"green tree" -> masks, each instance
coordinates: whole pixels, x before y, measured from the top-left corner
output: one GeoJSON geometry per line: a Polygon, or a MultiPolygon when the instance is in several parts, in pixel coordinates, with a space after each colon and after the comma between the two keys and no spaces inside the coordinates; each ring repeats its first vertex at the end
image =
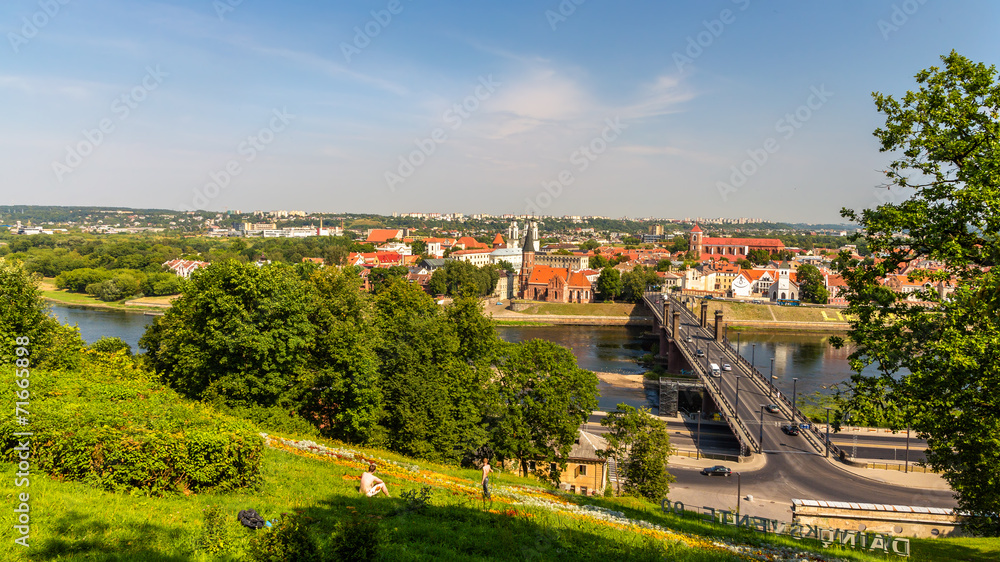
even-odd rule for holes
{"type": "MultiPolygon", "coordinates": [[[[83,344],[75,330],[61,327],[55,319],[48,315],[48,308],[38,287],[38,278],[27,271],[22,262],[0,257],[0,365],[26,357],[15,353],[16,348],[23,347],[29,352],[27,358],[31,366],[39,366],[43,364],[58,365],[63,359],[58,356],[64,353],[71,354],[74,349],[79,350],[83,344]]],[[[73,360],[68,356],[67,361],[73,360]]]]}
{"type": "Polygon", "coordinates": [[[667,259],[662,259],[657,262],[656,267],[656,271],[663,272],[667,272],[671,270],[672,264],[671,260],[667,259]]]}
{"type": "Polygon", "coordinates": [[[599,270],[609,266],[609,261],[604,256],[600,255],[595,255],[590,257],[588,265],[590,269],[595,269],[599,270]]]}
{"type": "Polygon", "coordinates": [[[608,444],[604,450],[598,451],[598,455],[604,458],[613,459],[618,468],[619,480],[618,492],[657,501],[666,496],[669,490],[669,484],[675,480],[667,471],[667,463],[672,450],[666,424],[650,415],[649,409],[638,409],[620,402],[615,411],[609,412],[600,424],[609,430],[604,436],[608,444]],[[623,491],[621,485],[623,479],[626,483],[623,491]]]}
{"type": "Polygon", "coordinates": [[[428,295],[415,286],[395,279],[380,293],[375,296],[376,323],[381,335],[376,345],[381,365],[380,385],[384,391],[384,404],[380,424],[386,432],[389,447],[403,453],[432,460],[457,463],[466,451],[478,448],[486,442],[486,432],[482,424],[481,408],[485,401],[485,377],[492,374],[488,369],[478,370],[462,357],[460,350],[462,342],[453,323],[428,295]]]}
{"type": "Polygon", "coordinates": [[[575,357],[567,349],[543,340],[531,340],[517,344],[507,344],[498,364],[492,387],[491,409],[486,417],[495,451],[503,458],[516,460],[525,474],[529,472],[528,461],[556,464],[556,470],[548,472],[548,477],[554,482],[558,482],[560,473],[577,436],[578,429],[597,406],[597,376],[577,366],[575,357]]]}
{"type": "Polygon", "coordinates": [[[437,269],[432,273],[431,278],[428,284],[428,290],[433,295],[446,295],[448,290],[447,277],[447,272],[443,269],[437,269]]]}
{"type": "Polygon", "coordinates": [[[325,268],[312,271],[310,279],[313,289],[309,322],[318,329],[313,350],[304,372],[292,394],[300,414],[315,424],[324,435],[349,442],[375,445],[386,444],[385,434],[378,425],[383,407],[379,370],[380,362],[375,347],[380,336],[373,319],[374,313],[368,295],[360,291],[361,279],[351,270],[325,268]]]}
{"type": "Polygon", "coordinates": [[[1000,182],[1000,88],[995,67],[973,62],[954,52],[942,58],[944,68],[932,67],[915,75],[920,89],[908,92],[900,99],[876,92],[874,102],[887,121],[875,131],[882,150],[896,156],[884,173],[888,177],[886,202],[858,213],[844,208],[842,215],[863,227],[863,239],[873,257],[855,260],[845,251],[837,261],[847,285],[848,312],[855,316],[849,336],[856,347],[849,360],[855,371],[842,407],[859,423],[886,425],[898,429],[909,426],[928,439],[927,464],[941,472],[956,493],[960,509],[976,515],[966,528],[985,535],[1000,536],[1000,476],[1000,352],[1000,182]],[[925,259],[943,263],[943,269],[911,271],[911,278],[929,283],[930,287],[914,295],[918,303],[882,284],[883,279],[925,259]],[[943,299],[938,284],[954,285],[954,292],[943,299]],[[869,364],[878,368],[874,375],[861,374],[869,364]]]}
{"type": "Polygon", "coordinates": [[[236,406],[277,406],[294,386],[306,365],[315,336],[315,328],[309,320],[308,288],[291,267],[279,263],[261,267],[230,260],[214,264],[194,273],[182,293],[164,315],[157,318],[140,340],[140,347],[146,350],[151,365],[169,385],[188,397],[236,406]]]}
{"type": "Polygon", "coordinates": [[[747,257],[748,260],[755,265],[765,265],[771,261],[771,256],[768,251],[760,248],[753,248],[748,252],[747,257]]]}
{"type": "Polygon", "coordinates": [[[621,275],[621,295],[623,300],[634,303],[639,302],[642,298],[647,286],[658,285],[659,279],[654,270],[641,266],[637,266],[621,275]]]}
{"type": "Polygon", "coordinates": [[[830,294],[826,288],[823,276],[819,269],[815,266],[810,264],[803,264],[796,271],[797,280],[800,290],[800,300],[807,303],[826,304],[830,294]]]}
{"type": "Polygon", "coordinates": [[[600,243],[593,239],[588,239],[579,245],[580,250],[584,251],[588,251],[595,250],[600,247],[602,247],[600,243]]]}
{"type": "Polygon", "coordinates": [[[622,282],[620,272],[612,267],[605,267],[601,272],[597,284],[597,291],[601,296],[603,300],[609,300],[613,302],[616,297],[621,294],[622,288],[622,282]]]}

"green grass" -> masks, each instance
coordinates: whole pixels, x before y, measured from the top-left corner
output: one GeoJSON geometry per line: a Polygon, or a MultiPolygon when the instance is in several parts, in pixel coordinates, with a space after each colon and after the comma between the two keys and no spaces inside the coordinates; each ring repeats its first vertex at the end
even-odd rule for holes
{"type": "Polygon", "coordinates": [[[40,285],[42,296],[48,301],[66,305],[140,312],[149,311],[162,312],[166,309],[162,306],[127,305],[123,302],[134,299],[129,298],[118,302],[105,302],[91,295],[69,292],[65,290],[55,288],[50,279],[46,279],[40,285]]]}
{"type": "MultiPolygon", "coordinates": [[[[29,488],[14,488],[14,465],[0,465],[0,493],[9,509],[0,510],[0,525],[11,530],[16,493],[31,492],[31,548],[14,545],[10,530],[0,548],[0,558],[7,560],[224,560],[195,550],[208,506],[218,505],[230,516],[225,529],[234,555],[244,551],[253,533],[234,521],[237,511],[253,507],[267,519],[295,511],[304,515],[321,548],[328,549],[339,523],[366,518],[376,519],[382,543],[381,560],[733,560],[735,555],[711,547],[711,541],[722,540],[757,547],[784,547],[822,552],[815,541],[777,537],[711,524],[692,514],[682,516],[662,513],[655,504],[633,498],[585,498],[569,494],[550,496],[554,499],[602,506],[681,532],[704,538],[684,539],[694,546],[679,545],[675,540],[647,536],[632,528],[619,528],[563,513],[500,502],[505,487],[541,485],[536,481],[500,473],[494,482],[498,501],[484,507],[476,491],[478,472],[413,460],[380,451],[364,451],[369,456],[420,466],[419,474],[383,463],[383,475],[393,498],[364,498],[356,491],[363,462],[345,460],[330,462],[268,448],[264,460],[265,484],[257,491],[153,498],[106,493],[75,482],[60,482],[36,473],[29,488]],[[421,512],[405,512],[401,491],[414,490],[427,481],[433,483],[429,506],[421,512]]],[[[913,560],[996,560],[1000,552],[997,539],[912,540],[913,560]]],[[[830,550],[825,556],[850,560],[886,560],[890,558],[846,550],[830,550]]]]}
{"type": "Polygon", "coordinates": [[[601,316],[626,317],[635,315],[640,316],[649,316],[650,314],[644,306],[628,303],[541,303],[530,306],[521,312],[525,314],[571,316],[601,316]]]}

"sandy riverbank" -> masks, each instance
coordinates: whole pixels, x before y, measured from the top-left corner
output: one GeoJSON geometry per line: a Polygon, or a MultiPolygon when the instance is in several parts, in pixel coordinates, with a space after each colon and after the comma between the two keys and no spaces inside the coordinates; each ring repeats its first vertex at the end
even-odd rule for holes
{"type": "Polygon", "coordinates": [[[600,380],[617,387],[639,389],[643,388],[644,377],[640,374],[626,375],[617,373],[594,371],[600,380]]]}

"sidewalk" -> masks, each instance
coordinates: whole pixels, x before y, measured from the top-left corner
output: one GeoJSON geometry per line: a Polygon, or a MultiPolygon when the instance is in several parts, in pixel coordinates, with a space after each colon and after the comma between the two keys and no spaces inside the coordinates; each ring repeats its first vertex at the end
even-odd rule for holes
{"type": "MultiPolygon", "coordinates": [[[[950,484],[939,474],[927,472],[905,472],[894,470],[875,469],[855,467],[831,459],[831,464],[840,469],[860,477],[878,482],[897,486],[928,490],[951,490],[950,484]]],[[[865,459],[851,459],[857,462],[871,462],[876,463],[885,461],[865,459]]]]}

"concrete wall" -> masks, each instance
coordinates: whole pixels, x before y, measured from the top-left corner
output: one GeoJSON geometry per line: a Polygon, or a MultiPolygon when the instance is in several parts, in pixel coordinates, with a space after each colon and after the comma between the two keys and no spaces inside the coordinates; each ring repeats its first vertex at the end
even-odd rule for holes
{"type": "Polygon", "coordinates": [[[961,518],[952,509],[837,502],[831,502],[795,499],[793,503],[793,519],[796,523],[814,525],[829,528],[881,533],[897,536],[924,538],[963,536],[961,528],[961,518]]]}

